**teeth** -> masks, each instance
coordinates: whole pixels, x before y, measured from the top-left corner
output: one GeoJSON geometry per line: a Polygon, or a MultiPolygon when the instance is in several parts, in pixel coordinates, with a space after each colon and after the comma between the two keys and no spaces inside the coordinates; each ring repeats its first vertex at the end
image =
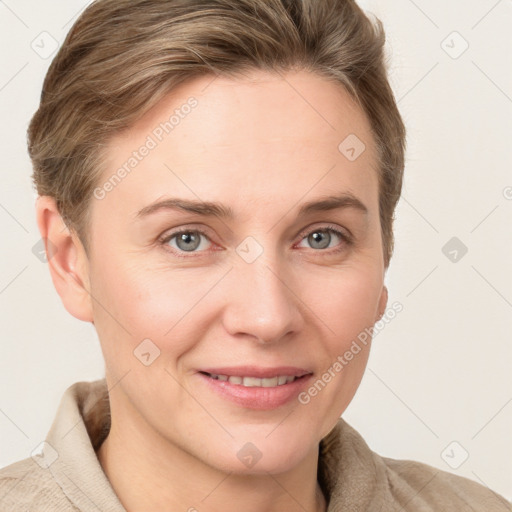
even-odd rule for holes
{"type": "MultiPolygon", "coordinates": [[[[273,387],[277,386],[278,382],[278,377],[273,377],[275,378],[262,378],[261,381],[261,385],[265,387],[273,387]]],[[[244,384],[245,386],[245,381],[244,384]]]]}
{"type": "Polygon", "coordinates": [[[242,385],[246,387],[273,387],[283,385],[287,383],[293,382],[296,378],[295,376],[278,376],[271,378],[257,378],[251,377],[231,376],[210,374],[210,377],[219,380],[224,381],[228,381],[232,384],[242,385]]]}

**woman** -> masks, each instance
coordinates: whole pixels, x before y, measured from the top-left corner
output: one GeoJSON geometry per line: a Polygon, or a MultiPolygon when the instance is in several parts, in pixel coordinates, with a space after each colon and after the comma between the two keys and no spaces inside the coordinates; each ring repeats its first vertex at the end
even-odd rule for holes
{"type": "Polygon", "coordinates": [[[388,303],[384,278],[393,250],[392,216],[400,195],[404,162],[405,130],[388,82],[383,60],[384,34],[380,23],[372,24],[354,2],[345,0],[213,0],[207,1],[99,0],[90,5],[75,24],[48,71],[39,108],[29,126],[29,147],[38,195],[37,222],[46,247],[52,280],[69,314],[96,327],[106,365],[105,380],[76,383],[67,390],[41,452],[1,470],[0,493],[4,510],[212,511],[221,510],[274,511],[511,510],[505,499],[477,483],[417,462],[384,458],[371,451],[359,434],[340,418],[358,389],[368,358],[373,324],[397,310],[388,303]]]}

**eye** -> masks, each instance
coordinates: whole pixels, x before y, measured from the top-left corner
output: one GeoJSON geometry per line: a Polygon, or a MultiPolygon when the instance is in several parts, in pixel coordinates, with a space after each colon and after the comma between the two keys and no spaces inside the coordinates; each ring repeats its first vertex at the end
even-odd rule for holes
{"type": "MultiPolygon", "coordinates": [[[[306,240],[317,252],[322,251],[327,252],[337,252],[342,250],[353,243],[350,235],[344,233],[338,228],[334,226],[326,226],[307,231],[301,234],[301,241],[306,240]],[[332,248],[333,233],[335,241],[337,238],[343,242],[332,248]],[[328,251],[324,249],[333,249],[332,251],[328,251]]],[[[160,239],[160,244],[168,247],[179,257],[187,257],[184,253],[200,253],[207,249],[208,243],[203,243],[203,239],[210,241],[209,238],[205,232],[195,229],[185,229],[169,234],[160,239]]]]}
{"type": "Polygon", "coordinates": [[[308,232],[303,236],[302,240],[306,240],[310,244],[312,248],[320,250],[331,249],[330,245],[333,238],[332,234],[335,234],[334,239],[338,238],[343,242],[334,248],[334,251],[325,251],[328,252],[337,252],[343,250],[347,245],[351,245],[352,241],[349,235],[346,234],[334,226],[323,226],[325,227],[317,228],[308,232]]]}
{"type": "Polygon", "coordinates": [[[203,231],[189,229],[171,233],[160,241],[164,245],[170,245],[171,248],[181,256],[179,252],[201,252],[196,250],[200,248],[204,249],[204,245],[202,242],[202,237],[208,239],[208,237],[203,231]],[[174,244],[168,242],[172,242],[175,240],[174,244]]]}

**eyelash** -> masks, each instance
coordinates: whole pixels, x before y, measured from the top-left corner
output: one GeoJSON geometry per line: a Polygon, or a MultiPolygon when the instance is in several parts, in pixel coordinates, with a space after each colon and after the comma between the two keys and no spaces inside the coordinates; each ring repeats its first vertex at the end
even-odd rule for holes
{"type": "MultiPolygon", "coordinates": [[[[344,250],[348,246],[354,245],[352,236],[341,231],[336,226],[330,225],[319,227],[308,231],[303,231],[300,235],[300,242],[309,235],[316,232],[334,232],[342,241],[342,243],[334,248],[314,250],[316,252],[321,252],[329,254],[335,254],[344,250]]],[[[203,236],[210,240],[209,236],[204,231],[197,229],[190,228],[188,229],[183,229],[166,235],[159,239],[159,243],[163,246],[165,250],[169,250],[178,257],[184,258],[195,257],[194,255],[200,254],[206,251],[190,251],[190,252],[178,250],[171,248],[167,245],[173,238],[179,235],[187,233],[195,233],[203,236]]]]}

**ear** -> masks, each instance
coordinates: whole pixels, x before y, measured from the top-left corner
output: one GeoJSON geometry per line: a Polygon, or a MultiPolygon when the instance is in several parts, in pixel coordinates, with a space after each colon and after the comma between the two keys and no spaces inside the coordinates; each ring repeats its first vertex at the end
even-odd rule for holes
{"type": "Polygon", "coordinates": [[[388,298],[388,291],[386,286],[383,286],[379,300],[378,311],[375,321],[376,322],[381,319],[386,309],[388,298]]]}
{"type": "Polygon", "coordinates": [[[46,259],[48,263],[52,280],[56,290],[60,297],[66,310],[77,319],[89,322],[93,321],[91,297],[89,291],[89,262],[82,244],[75,232],[70,232],[59,213],[55,200],[49,196],[39,196],[36,201],[36,211],[37,223],[41,236],[44,241],[46,253],[46,259]]]}

